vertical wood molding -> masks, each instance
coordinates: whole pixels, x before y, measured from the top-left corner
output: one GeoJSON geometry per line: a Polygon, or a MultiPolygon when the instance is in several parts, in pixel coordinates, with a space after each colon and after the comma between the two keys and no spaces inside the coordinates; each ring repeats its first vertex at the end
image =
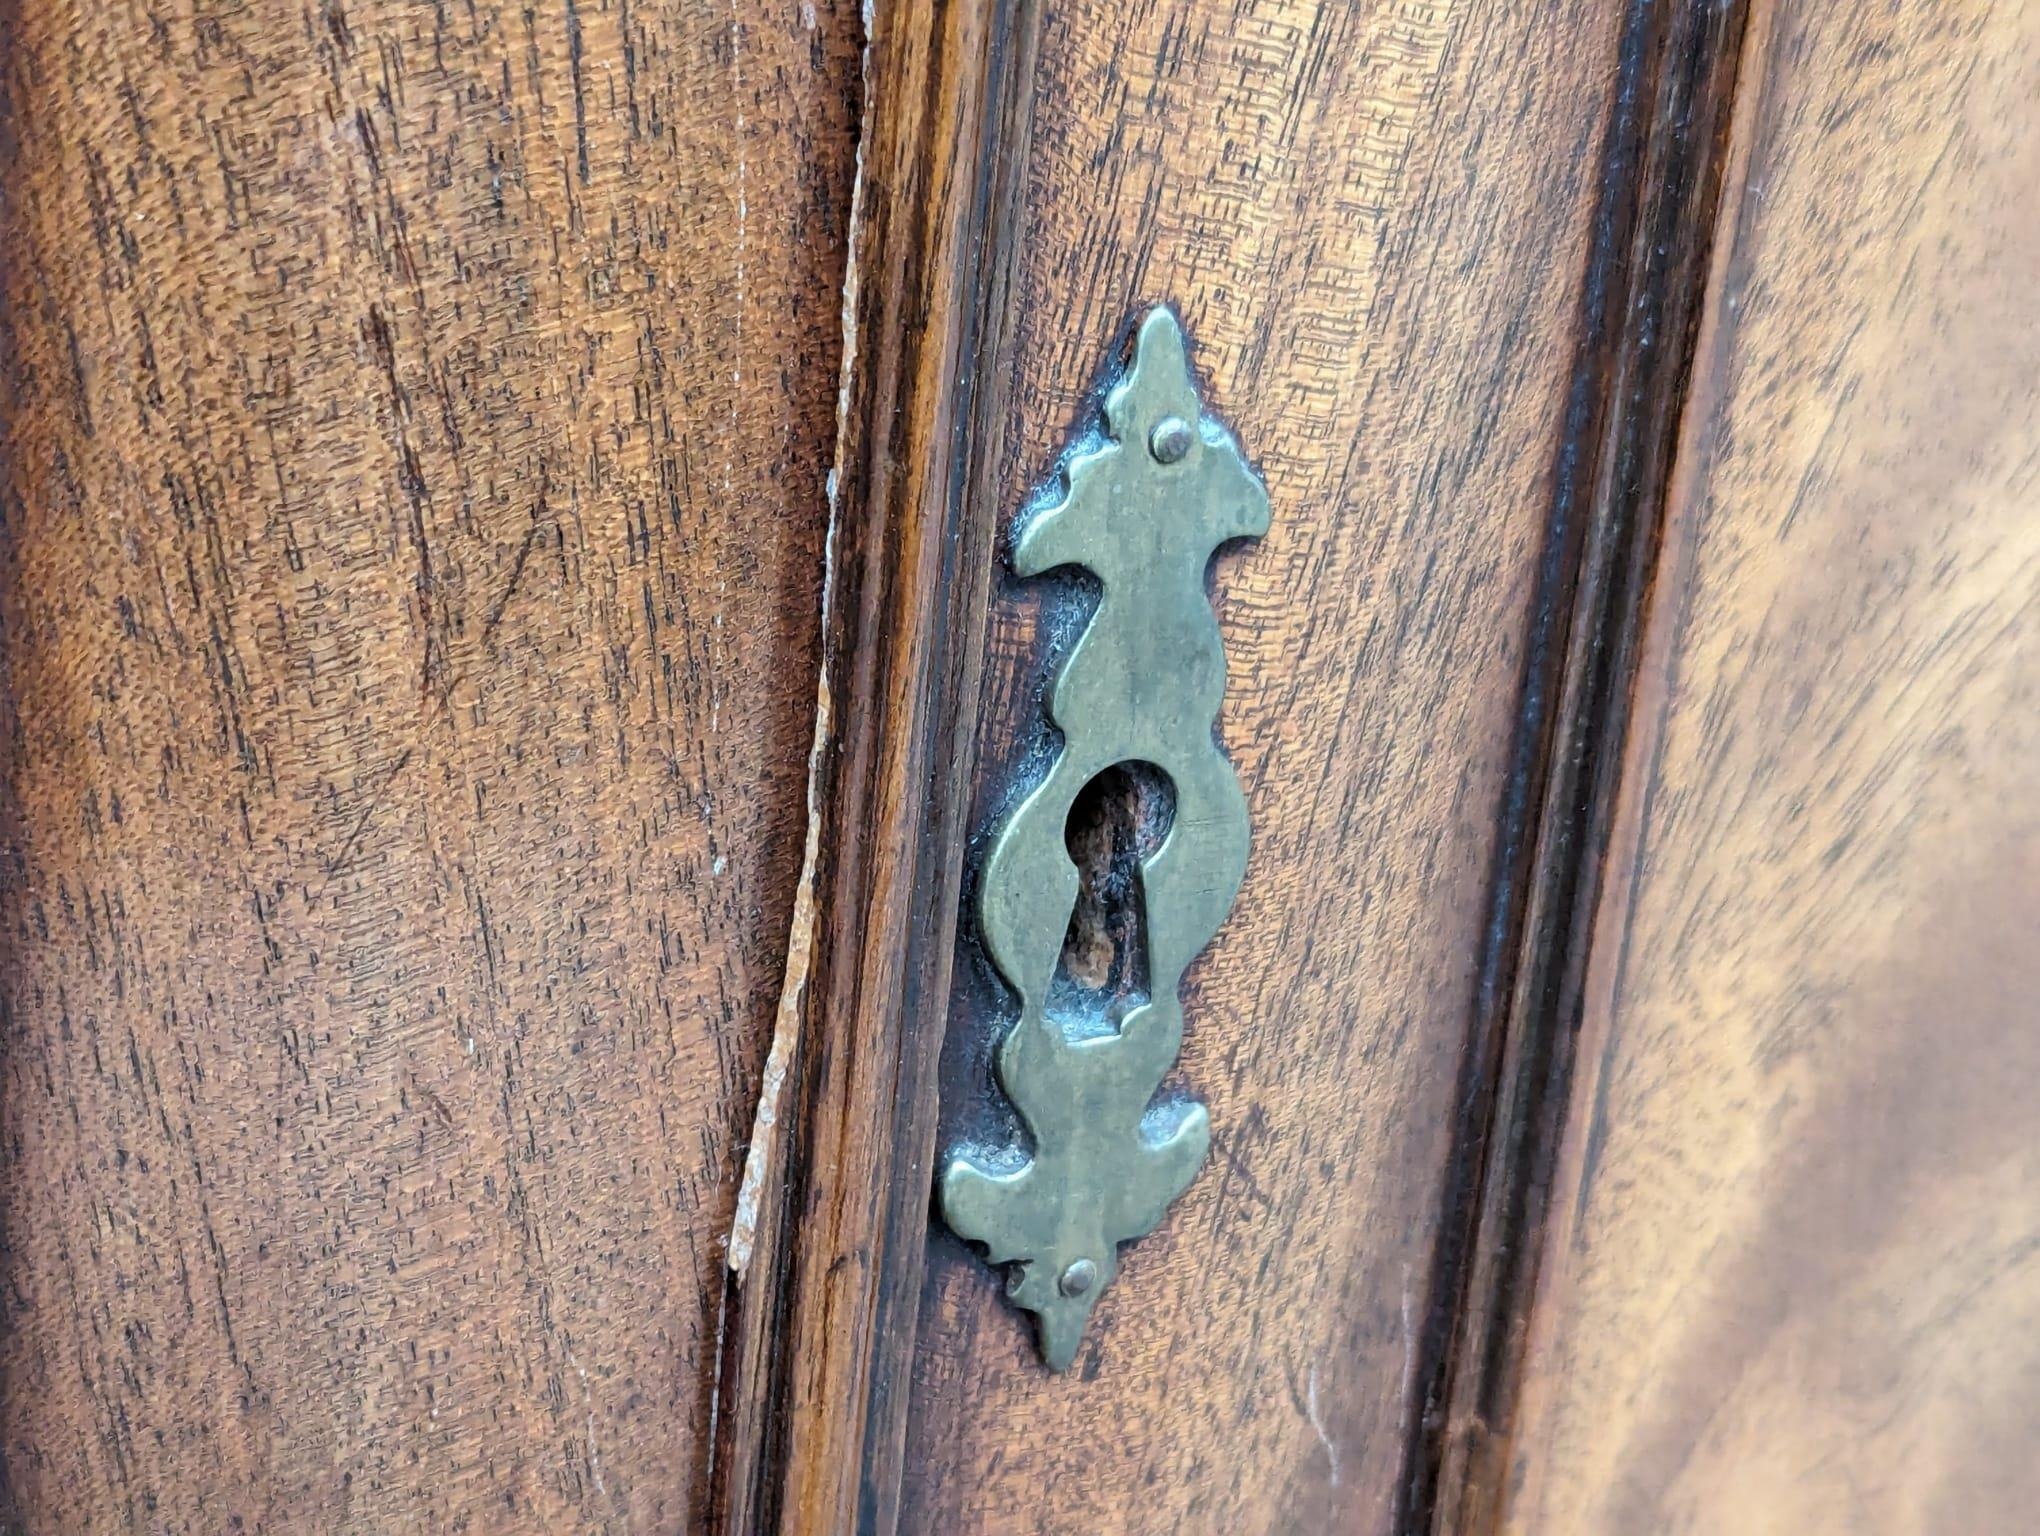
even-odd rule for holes
{"type": "Polygon", "coordinates": [[[1636,0],[1626,19],[1615,111],[1604,150],[1601,203],[1582,295],[1581,345],[1565,434],[1553,469],[1551,511],[1529,645],[1488,930],[1458,1101],[1461,1105],[1417,1381],[1421,1417],[1407,1447],[1398,1530],[1485,1533],[1496,1521],[1555,1157],[1568,1108],[1585,964],[1629,720],[1641,631],[1655,585],[1663,513],[1710,267],[1748,11],[1747,0],[1636,0]]]}
{"type": "Polygon", "coordinates": [[[814,789],[818,857],[811,872],[811,965],[772,1135],[748,1272],[729,1279],[712,1495],[716,1528],[728,1532],[890,1530],[894,1524],[934,1150],[936,1091],[973,758],[972,737],[995,533],[990,481],[1005,406],[1008,286],[1023,155],[1003,152],[1026,143],[1038,6],[979,0],[914,0],[870,11],[858,196],[844,299],[846,356],[835,472],[831,570],[814,789]]]}

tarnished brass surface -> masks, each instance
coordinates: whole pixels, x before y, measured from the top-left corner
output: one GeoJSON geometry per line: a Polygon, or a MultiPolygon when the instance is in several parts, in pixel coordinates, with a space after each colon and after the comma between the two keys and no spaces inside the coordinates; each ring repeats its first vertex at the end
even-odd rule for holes
{"type": "Polygon", "coordinates": [[[1204,584],[1213,552],[1225,542],[1267,531],[1268,495],[1224,429],[1202,413],[1177,320],[1158,308],[1139,327],[1132,367],[1105,399],[1105,436],[1068,460],[1066,496],[1030,517],[1014,542],[1014,570],[1024,578],[1081,565],[1103,584],[1097,610],[1057,674],[1049,710],[1064,739],[1050,769],[999,828],[980,878],[980,930],[993,963],[1019,996],[1020,1016],[997,1050],[997,1079],[1020,1113],[1033,1144],[1023,1151],[956,1146],[941,1181],[942,1211],[951,1228],[1013,1269],[1008,1295],[1038,1317],[1042,1355],[1056,1371],[1071,1365],[1093,1306],[1116,1272],[1118,1244],[1149,1232],[1203,1164],[1210,1138],[1206,1106],[1190,1098],[1151,1103],[1182,1045],[1179,978],[1227,915],[1245,870],[1249,834],[1245,798],[1213,735],[1226,672],[1221,639],[1204,584]],[[1139,869],[1148,992],[1117,1020],[1068,1010],[1069,989],[1051,991],[1080,883],[1064,837],[1074,799],[1096,775],[1123,763],[1158,768],[1174,792],[1170,831],[1139,869]]]}

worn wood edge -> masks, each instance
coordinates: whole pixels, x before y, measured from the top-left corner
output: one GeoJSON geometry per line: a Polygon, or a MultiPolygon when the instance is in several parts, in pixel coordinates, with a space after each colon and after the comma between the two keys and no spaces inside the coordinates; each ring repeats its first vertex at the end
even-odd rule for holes
{"type": "Polygon", "coordinates": [[[1729,159],[1749,0],[1634,0],[1627,13],[1581,306],[1580,340],[1537,581],[1479,979],[1456,1100],[1459,1105],[1416,1380],[1418,1427],[1406,1446],[1397,1529],[1472,1536],[1498,1521],[1555,1161],[1572,1095],[1574,1046],[1645,631],[1657,587],[1664,515],[1714,258],[1720,199],[1729,159]]]}
{"type": "Polygon", "coordinates": [[[726,1279],[709,1481],[711,1528],[725,1532],[891,1530],[895,1521],[936,1129],[936,1080],[956,919],[995,528],[992,482],[1008,375],[1006,311],[1022,165],[1005,147],[1024,143],[1039,7],[984,0],[917,0],[867,14],[862,121],[844,297],[844,348],[810,804],[810,858],[796,903],[782,1015],[755,1134],[761,1136],[726,1279]]]}

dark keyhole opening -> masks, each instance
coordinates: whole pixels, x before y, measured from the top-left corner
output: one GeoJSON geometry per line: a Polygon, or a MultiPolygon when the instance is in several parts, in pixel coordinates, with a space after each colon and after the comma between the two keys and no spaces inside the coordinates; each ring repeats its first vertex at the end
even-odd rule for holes
{"type": "Polygon", "coordinates": [[[1112,1031],[1127,1014],[1149,999],[1149,974],[1141,865],[1162,845],[1172,823],[1175,809],[1173,785],[1166,774],[1153,764],[1131,761],[1110,766],[1092,778],[1075,797],[1066,821],[1065,844],[1079,875],[1080,886],[1048,1000],[1048,1011],[1072,1035],[1080,1038],[1112,1031]]]}

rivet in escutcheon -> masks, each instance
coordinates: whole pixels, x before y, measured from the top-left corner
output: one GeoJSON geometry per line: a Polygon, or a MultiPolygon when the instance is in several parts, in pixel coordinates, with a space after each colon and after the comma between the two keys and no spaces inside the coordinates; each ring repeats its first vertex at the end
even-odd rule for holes
{"type": "Polygon", "coordinates": [[[1173,464],[1182,460],[1189,452],[1193,439],[1193,429],[1190,423],[1178,416],[1169,416],[1157,423],[1150,436],[1150,450],[1153,457],[1162,464],[1173,464]]]}
{"type": "Polygon", "coordinates": [[[1072,1262],[1063,1272],[1059,1279],[1058,1286],[1063,1295],[1073,1298],[1086,1294],[1096,1282],[1097,1271],[1095,1264],[1090,1259],[1079,1259],[1072,1262]]]}

